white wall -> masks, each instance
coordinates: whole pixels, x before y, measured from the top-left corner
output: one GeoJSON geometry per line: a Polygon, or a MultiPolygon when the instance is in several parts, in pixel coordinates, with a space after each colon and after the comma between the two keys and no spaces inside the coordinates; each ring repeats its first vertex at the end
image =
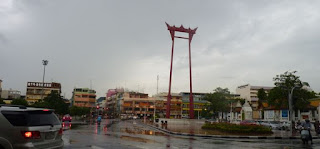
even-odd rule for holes
{"type": "Polygon", "coordinates": [[[239,88],[236,88],[236,94],[239,94],[241,99],[242,98],[243,98],[247,100],[247,101],[251,101],[250,92],[250,90],[251,86],[249,85],[246,86],[241,88],[237,87],[239,88]]]}

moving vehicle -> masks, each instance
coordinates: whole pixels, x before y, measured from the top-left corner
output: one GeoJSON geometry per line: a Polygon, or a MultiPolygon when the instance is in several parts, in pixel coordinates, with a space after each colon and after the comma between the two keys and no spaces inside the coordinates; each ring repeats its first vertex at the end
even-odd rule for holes
{"type": "Polygon", "coordinates": [[[26,148],[30,149],[35,148],[63,148],[62,132],[63,132],[61,124],[59,120],[52,109],[34,108],[16,105],[0,105],[0,149],[26,148]]]}
{"type": "Polygon", "coordinates": [[[72,117],[68,114],[67,114],[63,116],[62,121],[63,122],[67,121],[71,122],[72,121],[72,117]]]}
{"type": "Polygon", "coordinates": [[[100,125],[102,118],[102,116],[100,114],[97,118],[97,124],[100,125]]]}
{"type": "Polygon", "coordinates": [[[307,129],[302,129],[301,132],[301,139],[303,142],[303,144],[308,144],[308,141],[312,141],[311,140],[309,133],[309,130],[307,129]]]}

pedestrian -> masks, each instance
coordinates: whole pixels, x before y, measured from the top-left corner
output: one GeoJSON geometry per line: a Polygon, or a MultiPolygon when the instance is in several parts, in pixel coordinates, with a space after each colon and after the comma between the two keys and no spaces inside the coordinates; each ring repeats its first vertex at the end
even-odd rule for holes
{"type": "Polygon", "coordinates": [[[318,135],[319,132],[319,120],[316,120],[314,124],[315,130],[318,135]]]}
{"type": "Polygon", "coordinates": [[[311,129],[311,124],[309,119],[307,119],[306,118],[305,123],[302,124],[302,126],[303,128],[308,130],[309,132],[309,137],[311,141],[311,144],[313,144],[312,140],[311,129]]]}

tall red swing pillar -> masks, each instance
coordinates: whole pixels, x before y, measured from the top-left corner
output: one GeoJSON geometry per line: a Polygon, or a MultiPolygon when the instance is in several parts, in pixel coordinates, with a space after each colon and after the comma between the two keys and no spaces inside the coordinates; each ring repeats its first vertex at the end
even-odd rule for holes
{"type": "Polygon", "coordinates": [[[190,82],[190,95],[189,99],[190,101],[190,105],[189,109],[190,109],[189,113],[190,119],[194,119],[194,106],[193,102],[192,85],[192,79],[191,54],[191,43],[193,36],[195,33],[197,29],[197,28],[192,29],[188,28],[188,29],[185,28],[181,25],[180,27],[170,26],[167,22],[166,24],[168,29],[170,33],[172,39],[172,43],[171,60],[170,70],[169,85],[169,89],[167,97],[166,114],[166,118],[170,118],[171,98],[171,90],[172,72],[173,55],[174,51],[174,40],[175,38],[188,39],[189,43],[189,64],[190,82]],[[188,33],[189,36],[187,37],[174,36],[176,31],[179,32],[188,33]]]}

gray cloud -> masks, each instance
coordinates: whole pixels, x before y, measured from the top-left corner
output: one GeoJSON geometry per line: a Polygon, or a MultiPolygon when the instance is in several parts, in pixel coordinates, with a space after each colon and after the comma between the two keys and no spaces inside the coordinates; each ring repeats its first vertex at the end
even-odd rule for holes
{"type": "MultiPolygon", "coordinates": [[[[248,83],[256,85],[273,85],[272,79],[275,75],[290,70],[297,70],[302,79],[309,82],[316,91],[320,90],[320,82],[317,75],[320,71],[317,65],[319,61],[318,57],[320,16],[319,1],[193,1],[105,1],[101,0],[93,1],[80,0],[62,1],[19,1],[5,0],[12,2],[1,7],[0,12],[0,76],[4,81],[4,88],[14,88],[25,92],[26,81],[40,81],[42,74],[41,59],[49,59],[46,76],[47,81],[56,81],[62,83],[63,91],[69,98],[73,87],[89,87],[91,81],[99,96],[103,96],[107,89],[121,86],[135,90],[139,90],[152,94],[156,92],[156,76],[160,74],[160,91],[167,91],[169,74],[171,47],[171,39],[164,22],[178,26],[182,24],[186,27],[199,27],[192,42],[193,81],[195,91],[208,92],[219,86],[230,88],[232,92],[237,86],[248,83]]],[[[175,47],[173,71],[173,91],[177,92],[189,90],[188,51],[187,41],[176,40],[175,47]]]]}

